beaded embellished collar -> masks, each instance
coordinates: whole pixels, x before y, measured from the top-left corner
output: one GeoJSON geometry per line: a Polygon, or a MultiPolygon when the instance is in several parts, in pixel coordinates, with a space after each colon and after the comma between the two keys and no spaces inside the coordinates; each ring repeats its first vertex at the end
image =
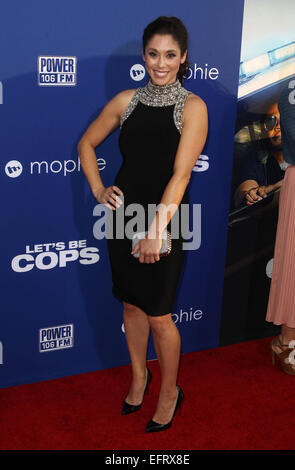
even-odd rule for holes
{"type": "Polygon", "coordinates": [[[151,78],[145,87],[137,88],[129,104],[123,113],[120,120],[120,127],[133,112],[139,101],[145,105],[153,107],[158,107],[174,105],[173,115],[175,126],[181,134],[183,124],[182,119],[182,111],[187,97],[191,92],[183,88],[178,78],[174,83],[160,86],[152,83],[151,78]]]}
{"type": "Polygon", "coordinates": [[[141,89],[141,94],[140,99],[146,104],[158,106],[166,106],[175,104],[179,95],[179,92],[182,87],[180,82],[177,78],[174,83],[165,85],[159,85],[153,84],[151,78],[150,78],[146,86],[141,89]]]}

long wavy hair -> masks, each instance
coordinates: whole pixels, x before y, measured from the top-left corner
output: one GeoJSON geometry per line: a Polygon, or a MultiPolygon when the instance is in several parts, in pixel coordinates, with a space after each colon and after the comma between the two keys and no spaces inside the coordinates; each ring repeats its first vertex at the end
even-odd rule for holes
{"type": "MultiPolygon", "coordinates": [[[[182,57],[185,52],[188,48],[188,35],[187,30],[183,23],[179,18],[175,17],[160,16],[155,20],[146,26],[143,33],[142,42],[142,46],[144,53],[147,45],[151,38],[156,34],[170,34],[173,38],[179,45],[182,57]]],[[[182,65],[181,63],[177,74],[177,78],[180,82],[182,86],[184,78],[187,78],[190,64],[188,60],[188,54],[185,61],[182,65]]]]}

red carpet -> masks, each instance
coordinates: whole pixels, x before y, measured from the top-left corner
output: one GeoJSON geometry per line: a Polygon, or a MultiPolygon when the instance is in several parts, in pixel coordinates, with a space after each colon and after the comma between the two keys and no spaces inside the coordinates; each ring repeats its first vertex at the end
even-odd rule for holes
{"type": "Polygon", "coordinates": [[[177,414],[171,428],[165,432],[144,434],[145,424],[152,416],[156,404],[160,375],[157,360],[148,363],[153,375],[149,393],[140,412],[127,416],[120,416],[121,403],[127,393],[131,371],[130,366],[117,368],[22,386],[0,389],[0,411],[1,419],[0,450],[62,450],[81,449],[134,450],[142,449],[183,450],[294,450],[294,427],[295,423],[294,402],[295,377],[282,372],[279,365],[272,366],[268,338],[240,344],[182,355],[179,383],[185,394],[181,416],[177,414]]]}

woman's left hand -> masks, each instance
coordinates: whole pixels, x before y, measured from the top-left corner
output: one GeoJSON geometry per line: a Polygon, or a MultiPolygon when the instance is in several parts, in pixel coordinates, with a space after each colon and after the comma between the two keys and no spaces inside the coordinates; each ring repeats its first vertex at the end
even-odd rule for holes
{"type": "Polygon", "coordinates": [[[162,238],[150,238],[146,235],[144,239],[139,240],[139,241],[135,246],[131,253],[133,255],[139,251],[140,255],[138,259],[141,263],[154,263],[160,260],[160,256],[159,255],[162,244],[162,238]]]}

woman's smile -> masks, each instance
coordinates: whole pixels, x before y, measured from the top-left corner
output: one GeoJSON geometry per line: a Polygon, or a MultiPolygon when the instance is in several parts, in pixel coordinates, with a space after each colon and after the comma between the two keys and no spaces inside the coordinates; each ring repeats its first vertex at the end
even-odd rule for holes
{"type": "Polygon", "coordinates": [[[154,70],[154,75],[159,78],[163,78],[166,77],[169,72],[167,71],[162,71],[154,70]]]}

